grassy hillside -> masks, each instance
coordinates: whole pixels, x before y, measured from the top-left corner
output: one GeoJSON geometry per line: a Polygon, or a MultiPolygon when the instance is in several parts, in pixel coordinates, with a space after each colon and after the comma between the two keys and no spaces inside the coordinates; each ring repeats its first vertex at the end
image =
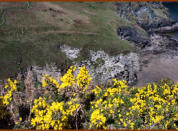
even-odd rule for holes
{"type": "Polygon", "coordinates": [[[84,54],[90,49],[97,50],[102,49],[111,54],[116,54],[124,51],[133,50],[133,48],[128,41],[120,40],[117,35],[117,27],[120,25],[133,25],[120,18],[117,14],[115,4],[110,2],[106,3],[101,3],[81,2],[77,3],[69,2],[36,2],[28,4],[29,3],[10,3],[4,2],[0,4],[0,79],[5,78],[17,72],[18,70],[31,65],[43,65],[52,62],[56,62],[60,67],[60,68],[64,69],[66,64],[70,62],[65,58],[65,54],[61,53],[60,48],[59,48],[61,44],[67,44],[74,47],[81,47],[86,49],[84,54]]]}

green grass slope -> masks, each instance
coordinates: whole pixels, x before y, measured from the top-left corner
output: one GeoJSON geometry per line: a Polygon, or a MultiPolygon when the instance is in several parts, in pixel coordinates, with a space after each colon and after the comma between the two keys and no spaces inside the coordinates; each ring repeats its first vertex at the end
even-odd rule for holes
{"type": "Polygon", "coordinates": [[[61,52],[59,48],[61,44],[66,44],[75,47],[80,47],[86,49],[85,52],[89,49],[98,50],[103,49],[111,55],[126,51],[134,50],[132,46],[126,41],[119,39],[117,35],[117,27],[123,25],[131,25],[133,24],[120,18],[117,14],[116,8],[114,3],[108,2],[103,3],[81,2],[34,2],[29,4],[27,3],[12,3],[4,2],[0,4],[0,79],[6,78],[12,75],[21,69],[22,69],[31,65],[38,65],[42,66],[47,63],[56,62],[60,67],[65,70],[66,64],[70,64],[65,55],[61,52]]]}

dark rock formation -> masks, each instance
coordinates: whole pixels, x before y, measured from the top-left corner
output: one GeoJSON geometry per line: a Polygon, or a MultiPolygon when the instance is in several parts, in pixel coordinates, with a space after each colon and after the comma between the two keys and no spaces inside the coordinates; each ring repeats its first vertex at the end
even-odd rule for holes
{"type": "Polygon", "coordinates": [[[151,46],[151,48],[149,48],[154,50],[153,47],[155,47],[158,52],[161,51],[162,53],[163,48],[171,47],[171,48],[176,45],[172,43],[176,43],[175,41],[171,41],[170,38],[163,36],[160,33],[168,33],[178,31],[178,24],[174,23],[176,22],[170,19],[168,10],[166,7],[165,8],[161,2],[119,2],[121,3],[116,3],[117,7],[118,15],[123,19],[125,19],[130,22],[133,23],[133,27],[123,26],[118,27],[117,33],[121,38],[129,41],[135,45],[137,49],[142,49],[146,47],[146,48],[151,46]],[[160,43],[162,44],[158,44],[154,45],[150,38],[156,33],[159,33],[160,36],[159,37],[160,40],[165,39],[160,43]]]}
{"type": "Polygon", "coordinates": [[[138,46],[142,48],[148,45],[149,43],[149,38],[145,36],[140,33],[134,28],[126,26],[122,26],[124,27],[119,27],[117,31],[118,35],[124,38],[129,41],[135,42],[138,46]]]}
{"type": "Polygon", "coordinates": [[[122,2],[115,4],[117,5],[118,15],[121,17],[138,24],[140,26],[144,29],[146,30],[152,28],[156,28],[164,26],[173,25],[171,24],[175,23],[175,22],[169,18],[168,8],[167,10],[167,8],[163,6],[161,2],[122,2]]]}

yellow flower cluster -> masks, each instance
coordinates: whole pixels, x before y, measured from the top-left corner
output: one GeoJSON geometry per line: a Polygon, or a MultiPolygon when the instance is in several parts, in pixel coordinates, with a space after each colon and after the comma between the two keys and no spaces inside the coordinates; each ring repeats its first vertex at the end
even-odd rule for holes
{"type": "Polygon", "coordinates": [[[135,97],[130,99],[130,101],[132,104],[133,105],[129,108],[130,112],[127,114],[132,115],[135,113],[133,112],[138,112],[137,116],[143,117],[144,114],[144,124],[149,125],[146,127],[142,127],[145,128],[150,128],[155,124],[159,124],[164,118],[165,124],[166,122],[165,126],[166,130],[169,122],[170,123],[168,118],[169,115],[173,115],[173,113],[171,113],[171,109],[177,110],[176,109],[176,101],[178,93],[178,87],[176,83],[175,86],[169,86],[168,84],[164,83],[164,85],[160,85],[152,84],[154,85],[149,84],[145,87],[140,88],[136,91],[138,91],[135,95],[135,97]]]}
{"type": "Polygon", "coordinates": [[[84,65],[80,69],[78,74],[76,78],[73,75],[73,74],[76,69],[76,67],[75,66],[71,66],[68,70],[66,74],[64,74],[64,76],[60,78],[61,82],[61,85],[59,85],[59,83],[55,79],[51,77],[46,74],[42,76],[42,87],[45,87],[50,85],[51,84],[55,86],[58,90],[58,92],[59,92],[67,87],[72,87],[76,86],[80,87],[77,89],[82,89],[82,90],[84,93],[87,89],[89,85],[91,80],[91,75],[90,77],[89,72],[84,65]],[[80,88],[83,87],[85,88],[80,88]]]}
{"type": "Polygon", "coordinates": [[[42,87],[44,87],[48,86],[48,83],[46,81],[47,76],[48,78],[48,74],[43,74],[42,77],[42,87]]]}
{"type": "Polygon", "coordinates": [[[42,76],[42,87],[50,86],[49,85],[47,81],[50,81],[48,82],[55,86],[58,90],[59,92],[59,84],[56,79],[55,79],[51,77],[47,75],[49,74],[46,74],[42,76]]]}
{"type": "Polygon", "coordinates": [[[84,91],[85,91],[90,83],[91,79],[91,76],[89,75],[89,71],[87,70],[85,66],[84,66],[82,67],[81,67],[78,74],[76,78],[77,80],[77,86],[81,87],[85,87],[84,91]]]}
{"type": "Polygon", "coordinates": [[[40,99],[35,99],[34,102],[34,106],[32,108],[31,112],[34,113],[35,117],[31,119],[31,125],[37,129],[43,129],[41,130],[48,129],[52,128],[56,130],[59,129],[59,130],[63,128],[66,124],[67,119],[65,110],[63,108],[64,102],[52,102],[52,104],[51,105],[47,104],[45,99],[41,97],[38,98],[40,99]],[[59,115],[60,117],[60,119],[54,118],[54,115],[59,115]]]}
{"type": "MultiPolygon", "coordinates": [[[[155,125],[159,125],[164,120],[165,125],[164,129],[165,127],[167,130],[168,125],[174,121],[178,119],[176,117],[177,107],[176,109],[177,102],[176,102],[178,94],[178,83],[170,85],[165,82],[164,83],[159,85],[153,84],[154,85],[149,84],[145,87],[135,88],[137,89],[131,88],[133,89],[127,88],[126,89],[127,86],[125,81],[118,81],[115,79],[113,79],[113,84],[112,88],[105,88],[101,89],[100,87],[96,86],[95,89],[91,90],[91,92],[95,94],[97,100],[90,102],[92,111],[91,116],[97,110],[104,112],[103,115],[107,118],[114,119],[120,127],[125,127],[131,129],[139,129],[138,126],[144,129],[147,129],[154,128],[155,125]],[[168,118],[171,118],[168,116],[175,116],[171,119],[168,118]],[[136,93],[131,93],[135,89],[136,93]],[[136,122],[135,118],[138,118],[138,121],[136,122]]],[[[96,123],[97,117],[95,121],[93,117],[93,119],[90,119],[91,123],[97,128],[99,125],[96,125],[99,123],[96,123]]],[[[176,127],[175,123],[173,127],[176,127]]],[[[105,124],[107,123],[103,123],[103,126],[105,124]]],[[[103,127],[100,125],[100,127],[104,128],[103,127]]]]}
{"type": "Polygon", "coordinates": [[[0,118],[1,120],[5,118],[6,118],[9,113],[9,111],[7,111],[6,107],[3,103],[3,97],[0,96],[0,118]]]}
{"type": "Polygon", "coordinates": [[[40,97],[39,98],[34,100],[34,105],[32,108],[31,112],[34,113],[35,117],[31,119],[31,125],[37,129],[42,129],[42,130],[46,129],[50,129],[51,128],[55,130],[60,130],[67,126],[68,118],[70,114],[72,116],[75,111],[79,108],[80,104],[77,104],[77,100],[76,99],[72,99],[72,100],[67,102],[66,107],[64,102],[52,102],[51,105],[46,103],[46,101],[44,98],[40,97]]]}
{"type": "Polygon", "coordinates": [[[66,110],[67,114],[70,114],[72,116],[75,111],[79,108],[80,104],[78,103],[76,98],[72,98],[68,103],[67,101],[68,109],[66,110]]]}
{"type": "Polygon", "coordinates": [[[96,126],[96,128],[100,128],[101,127],[105,129],[106,129],[105,122],[106,122],[106,118],[102,112],[100,111],[102,110],[96,109],[96,111],[95,109],[91,115],[90,121],[91,120],[90,128],[91,128],[93,124],[94,125],[96,126]]]}
{"type": "Polygon", "coordinates": [[[99,86],[95,86],[95,88],[91,90],[91,93],[95,93],[93,94],[98,95],[101,91],[102,90],[99,86]]]}
{"type": "Polygon", "coordinates": [[[73,75],[73,73],[76,69],[76,67],[75,66],[71,66],[70,69],[69,68],[66,74],[63,74],[65,75],[61,78],[62,84],[61,83],[60,88],[64,89],[66,87],[73,87],[75,83],[75,79],[73,75]]]}
{"type": "Polygon", "coordinates": [[[118,94],[125,93],[127,92],[127,86],[128,88],[127,83],[125,80],[122,80],[118,81],[117,79],[113,79],[113,83],[114,81],[113,86],[114,88],[115,86],[118,90],[117,91],[118,94]]]}
{"type": "Polygon", "coordinates": [[[94,109],[92,113],[91,114],[92,117],[90,119],[91,123],[90,126],[92,126],[92,125],[96,128],[106,128],[105,126],[106,122],[105,118],[110,118],[114,119],[115,118],[115,114],[116,112],[120,112],[120,106],[124,104],[124,102],[121,97],[121,92],[123,92],[127,86],[125,81],[119,81],[115,79],[113,79],[114,83],[113,82],[113,87],[107,88],[108,89],[104,88],[102,89],[98,86],[94,87],[96,88],[90,91],[95,94],[97,98],[98,94],[100,97],[95,101],[90,102],[91,106],[91,109],[94,109]],[[99,122],[99,121],[101,117],[105,117],[104,120],[99,122]],[[102,115],[100,117],[101,112],[103,112],[102,115]],[[101,95],[102,94],[104,95],[101,95]]]}
{"type": "Polygon", "coordinates": [[[17,91],[17,86],[16,88],[17,82],[16,80],[12,81],[9,77],[8,82],[8,84],[5,84],[4,88],[9,90],[8,91],[4,96],[1,96],[1,97],[3,100],[3,104],[7,106],[8,104],[9,106],[9,104],[12,100],[12,96],[14,91],[17,91]]]}

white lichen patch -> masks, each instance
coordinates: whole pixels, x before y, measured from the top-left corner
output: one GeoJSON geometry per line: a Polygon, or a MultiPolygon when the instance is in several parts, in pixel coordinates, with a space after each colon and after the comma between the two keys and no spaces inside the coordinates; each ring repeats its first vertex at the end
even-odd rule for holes
{"type": "Polygon", "coordinates": [[[79,54],[81,49],[75,48],[73,48],[67,45],[62,45],[60,48],[62,52],[64,52],[68,58],[72,60],[78,57],[79,54]]]}
{"type": "MultiPolygon", "coordinates": [[[[115,56],[110,56],[106,53],[104,51],[100,51],[94,52],[95,51],[90,51],[91,59],[92,63],[98,64],[97,65],[97,67],[95,67],[93,74],[94,77],[96,74],[100,74],[100,76],[97,76],[102,80],[107,80],[112,78],[117,77],[122,74],[121,73],[122,71],[124,74],[128,71],[134,73],[138,71],[139,69],[138,58],[137,54],[133,53],[127,54],[129,55],[124,55],[120,54],[115,56]],[[101,60],[105,63],[100,64],[99,65],[97,59],[103,59],[101,60]],[[127,66],[128,68],[128,69],[126,68],[127,66]]],[[[121,75],[120,77],[122,77],[121,75]]]]}
{"type": "Polygon", "coordinates": [[[55,64],[54,63],[49,65],[47,64],[46,66],[42,67],[36,66],[32,66],[32,71],[34,75],[35,75],[37,80],[40,82],[41,82],[41,79],[43,74],[47,74],[55,79],[59,81],[61,77],[61,70],[57,68],[55,64]]]}
{"type": "Polygon", "coordinates": [[[111,56],[103,51],[97,51],[97,52],[90,50],[90,58],[89,60],[85,60],[79,63],[76,63],[77,68],[78,66],[77,72],[82,65],[85,65],[90,72],[90,74],[92,77],[96,82],[103,81],[111,80],[113,78],[118,78],[127,80],[129,83],[133,83],[136,81],[135,74],[138,72],[139,68],[139,58],[137,54],[135,53],[130,53],[127,55],[125,55],[119,54],[115,56],[111,56]]]}

